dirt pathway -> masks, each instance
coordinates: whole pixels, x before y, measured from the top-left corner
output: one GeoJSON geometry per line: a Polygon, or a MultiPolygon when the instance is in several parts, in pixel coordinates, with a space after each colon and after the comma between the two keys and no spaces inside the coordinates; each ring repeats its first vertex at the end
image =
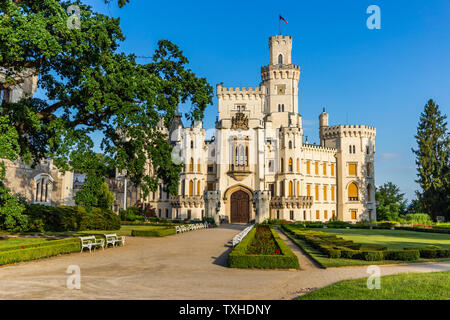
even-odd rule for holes
{"type": "MultiPolygon", "coordinates": [[[[303,270],[251,270],[231,269],[226,267],[227,256],[231,250],[230,239],[245,227],[231,225],[218,228],[199,230],[162,238],[140,238],[128,237],[126,246],[97,251],[92,253],[77,253],[12,265],[0,267],[0,299],[202,299],[291,299],[304,292],[305,288],[316,288],[325,286],[344,279],[367,277],[366,267],[332,268],[324,270],[308,264],[308,259],[296,248],[303,270]],[[66,287],[67,274],[66,270],[69,265],[79,265],[81,272],[81,290],[71,290],[66,287]]],[[[450,261],[436,264],[418,264],[387,266],[380,266],[382,275],[404,272],[426,272],[450,270],[450,261]]],[[[285,240],[292,247],[294,243],[285,240]]]]}

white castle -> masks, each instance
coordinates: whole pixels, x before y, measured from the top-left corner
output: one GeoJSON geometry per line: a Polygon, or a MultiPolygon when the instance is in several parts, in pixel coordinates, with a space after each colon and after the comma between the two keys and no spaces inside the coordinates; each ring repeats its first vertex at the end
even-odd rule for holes
{"type": "Polygon", "coordinates": [[[205,141],[206,132],[200,121],[187,128],[183,127],[180,115],[176,117],[167,133],[174,146],[174,155],[186,165],[181,177],[177,196],[168,196],[161,184],[158,192],[151,194],[146,202],[156,209],[159,217],[186,219],[199,219],[205,216],[214,217],[216,221],[227,221],[234,223],[261,222],[268,218],[296,221],[327,221],[334,217],[343,221],[356,222],[362,220],[376,220],[375,190],[374,179],[375,128],[363,125],[343,125],[329,126],[328,115],[324,110],[320,115],[320,145],[313,145],[303,141],[302,117],[298,112],[298,85],[300,77],[300,66],[291,63],[292,37],[278,35],[269,38],[270,64],[261,68],[262,81],[259,87],[242,88],[226,87],[217,84],[218,114],[214,138],[205,141]]]}
{"type": "MultiPolygon", "coordinates": [[[[183,126],[180,114],[175,117],[169,130],[160,125],[159,129],[167,133],[174,148],[174,160],[186,164],[181,174],[177,196],[169,196],[162,184],[145,198],[141,198],[140,190],[119,179],[108,180],[111,190],[116,194],[116,201],[112,209],[116,211],[126,203],[130,205],[140,204],[145,208],[155,209],[155,213],[160,217],[175,219],[200,219],[208,216],[220,221],[235,223],[261,222],[268,218],[296,221],[327,221],[334,217],[343,221],[376,220],[375,188],[374,179],[375,128],[363,125],[343,125],[329,126],[328,115],[324,110],[320,115],[320,145],[313,145],[303,141],[302,117],[298,112],[298,84],[300,77],[300,67],[291,62],[292,37],[277,35],[269,38],[270,64],[261,68],[262,83],[257,88],[236,88],[217,85],[218,114],[214,138],[206,140],[206,132],[200,121],[187,128],[183,126]],[[124,200],[124,189],[128,195],[124,200]]],[[[18,161],[13,162],[3,159],[7,168],[6,185],[32,202],[50,205],[74,205],[73,197],[81,184],[71,172],[61,173],[49,159],[41,161],[39,167],[33,168],[18,161]]],[[[16,101],[25,94],[34,94],[37,78],[33,75],[21,86],[1,91],[0,100],[16,101]]],[[[0,71],[0,83],[4,79],[0,71]]]]}

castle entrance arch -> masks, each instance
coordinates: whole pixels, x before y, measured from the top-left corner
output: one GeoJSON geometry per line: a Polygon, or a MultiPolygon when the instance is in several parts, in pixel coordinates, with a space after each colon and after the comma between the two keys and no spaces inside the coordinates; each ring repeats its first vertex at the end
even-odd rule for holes
{"type": "Polygon", "coordinates": [[[230,210],[230,217],[231,223],[248,223],[250,220],[250,198],[248,194],[242,190],[238,190],[233,193],[230,198],[231,205],[230,210]]]}

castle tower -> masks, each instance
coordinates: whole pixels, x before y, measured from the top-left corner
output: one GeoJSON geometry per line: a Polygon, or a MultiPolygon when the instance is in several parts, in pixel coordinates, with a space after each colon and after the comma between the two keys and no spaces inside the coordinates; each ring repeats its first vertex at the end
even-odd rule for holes
{"type": "Polygon", "coordinates": [[[262,82],[267,89],[265,109],[265,113],[298,113],[298,83],[300,76],[300,67],[296,65],[292,64],[291,54],[292,48],[292,36],[287,36],[277,35],[269,38],[269,43],[270,61],[269,65],[262,67],[261,72],[262,82]]]}
{"type": "Polygon", "coordinates": [[[324,131],[328,126],[328,117],[329,119],[328,113],[325,112],[325,108],[323,108],[323,112],[320,114],[319,119],[319,130],[320,142],[321,146],[325,146],[324,131]]]}

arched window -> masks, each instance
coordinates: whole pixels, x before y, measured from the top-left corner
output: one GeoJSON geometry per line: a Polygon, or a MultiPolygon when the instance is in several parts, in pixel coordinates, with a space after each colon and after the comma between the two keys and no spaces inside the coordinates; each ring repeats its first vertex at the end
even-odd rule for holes
{"type": "Polygon", "coordinates": [[[282,54],[279,54],[278,58],[278,62],[279,66],[282,66],[283,64],[283,58],[282,54]]]}
{"type": "Polygon", "coordinates": [[[297,181],[296,190],[296,194],[298,198],[300,194],[299,189],[300,191],[300,185],[299,181],[297,181]]]}
{"type": "Polygon", "coordinates": [[[300,172],[300,162],[298,157],[296,162],[297,172],[300,172]]]}
{"type": "Polygon", "coordinates": [[[190,142],[190,148],[194,148],[194,142],[192,139],[190,142]]]}
{"type": "Polygon", "coordinates": [[[194,162],[193,158],[190,158],[189,171],[192,172],[194,171],[194,162]]]}
{"type": "Polygon", "coordinates": [[[292,149],[292,141],[289,141],[289,149],[292,149]]]}
{"type": "Polygon", "coordinates": [[[35,194],[34,192],[35,197],[34,202],[37,203],[50,204],[51,200],[51,194],[53,182],[53,180],[51,176],[47,174],[38,174],[34,179],[36,184],[35,194]]]}
{"type": "Polygon", "coordinates": [[[284,160],[285,159],[281,158],[281,168],[280,172],[284,172],[284,160]]]}
{"type": "Polygon", "coordinates": [[[293,162],[292,158],[289,158],[289,163],[288,161],[289,167],[289,171],[292,172],[293,172],[293,162]]]}
{"type": "Polygon", "coordinates": [[[355,145],[353,145],[353,154],[355,154],[355,145]]]}
{"type": "Polygon", "coordinates": [[[240,145],[239,148],[239,165],[244,165],[244,149],[243,145],[240,145]]]}
{"type": "Polygon", "coordinates": [[[370,183],[367,187],[367,201],[370,202],[371,200],[371,190],[372,192],[371,188],[372,190],[370,183]]]}
{"type": "Polygon", "coordinates": [[[194,185],[192,180],[190,180],[189,183],[189,196],[193,196],[193,189],[194,185]]]}
{"type": "Polygon", "coordinates": [[[284,106],[284,104],[282,104],[282,112],[284,112],[285,111],[284,106]]]}
{"type": "Polygon", "coordinates": [[[247,166],[248,164],[248,160],[249,150],[247,146],[245,149],[245,165],[247,166]]]}
{"type": "Polygon", "coordinates": [[[352,147],[353,146],[349,145],[349,153],[352,153],[352,147]]]}
{"type": "Polygon", "coordinates": [[[289,181],[289,197],[292,197],[293,195],[293,185],[292,181],[289,181]]]}
{"type": "Polygon", "coordinates": [[[358,199],[358,188],[356,184],[352,182],[352,183],[349,184],[348,189],[348,197],[349,201],[357,201],[358,199]]]}
{"type": "Polygon", "coordinates": [[[197,183],[197,191],[196,189],[197,196],[200,196],[200,180],[198,180],[197,183]]]}

